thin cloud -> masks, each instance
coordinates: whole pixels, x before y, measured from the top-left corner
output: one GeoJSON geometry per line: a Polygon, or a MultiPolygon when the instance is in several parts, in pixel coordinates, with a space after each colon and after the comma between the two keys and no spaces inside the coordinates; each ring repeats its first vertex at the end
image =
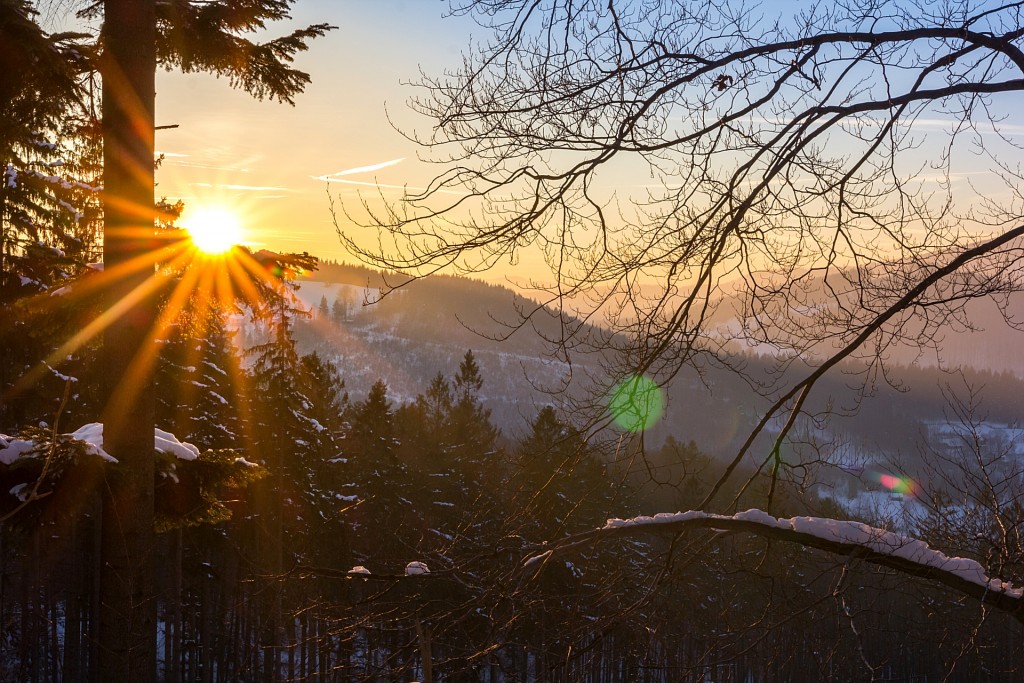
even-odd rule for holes
{"type": "Polygon", "coordinates": [[[345,179],[328,176],[313,177],[318,180],[329,182],[373,187],[409,190],[421,190],[426,188],[419,188],[402,185],[387,184],[383,183],[365,181],[361,181],[345,179]]]}
{"type": "MultiPolygon", "coordinates": [[[[313,176],[314,179],[328,182],[329,183],[339,183],[353,185],[373,187],[383,189],[394,189],[406,191],[412,191],[423,192],[429,188],[404,185],[387,184],[377,182],[359,181],[333,177],[329,176],[313,176]]],[[[452,190],[434,190],[434,192],[446,194],[452,194],[462,196],[466,195],[466,192],[460,192],[452,190]]]]}
{"type": "Polygon", "coordinates": [[[347,169],[337,172],[323,175],[316,178],[321,179],[326,179],[330,178],[356,174],[370,172],[396,165],[404,161],[406,157],[402,157],[371,165],[347,169]]]}
{"type": "Polygon", "coordinates": [[[279,192],[289,192],[292,191],[288,188],[276,186],[261,186],[230,184],[205,183],[192,183],[192,186],[241,191],[279,192]]]}
{"type": "Polygon", "coordinates": [[[231,165],[204,163],[180,160],[176,158],[168,158],[165,163],[179,167],[205,169],[209,169],[219,171],[224,171],[249,173],[250,169],[243,167],[239,167],[231,165]]]}

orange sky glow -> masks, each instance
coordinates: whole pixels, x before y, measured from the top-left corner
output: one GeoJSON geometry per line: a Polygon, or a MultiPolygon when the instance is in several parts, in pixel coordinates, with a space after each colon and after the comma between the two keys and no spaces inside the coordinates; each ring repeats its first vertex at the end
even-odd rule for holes
{"type": "Polygon", "coordinates": [[[157,196],[185,202],[186,212],[219,209],[237,215],[249,246],[280,251],[307,251],[321,258],[348,260],[335,233],[328,196],[355,199],[360,191],[398,196],[403,186],[424,183],[435,170],[417,160],[415,145],[402,137],[388,121],[388,116],[402,124],[420,124],[404,103],[415,91],[402,83],[416,78],[420,68],[436,73],[458,61],[475,25],[463,18],[442,18],[447,2],[380,0],[339,3],[316,0],[296,3],[293,22],[270,27],[274,35],[314,22],[328,22],[339,28],[312,43],[309,51],[299,55],[295,65],[311,74],[312,81],[293,106],[256,100],[209,74],[158,73],[157,86],[157,126],[179,126],[158,131],[156,147],[163,160],[157,174],[157,196]]]}
{"type": "MultiPolygon", "coordinates": [[[[297,66],[310,74],[312,81],[293,106],[255,100],[212,75],[160,72],[157,83],[157,126],[178,126],[157,131],[157,149],[164,157],[157,175],[157,196],[183,200],[188,210],[224,209],[239,217],[248,247],[281,251],[307,251],[323,259],[350,260],[335,234],[330,203],[355,205],[360,197],[398,199],[404,187],[424,187],[441,169],[419,160],[420,149],[394,129],[428,131],[431,123],[411,111],[406,102],[423,91],[407,84],[422,73],[437,76],[460,64],[462,53],[475,41],[487,40],[482,29],[467,17],[444,17],[448,4],[445,0],[305,0],[295,4],[293,22],[270,27],[273,36],[313,22],[327,22],[338,27],[297,57],[297,66]]],[[[502,266],[480,276],[492,280],[546,278],[539,258],[526,257],[514,267],[502,266]]],[[[979,187],[984,183],[967,168],[952,181],[979,187]]],[[[917,122],[924,129],[948,127],[948,120],[917,122]]],[[[930,166],[926,154],[909,162],[920,165],[917,177],[930,166]]],[[[1019,128],[1004,121],[1001,132],[1016,136],[1019,128]]],[[[343,230],[359,231],[339,212],[343,230]]],[[[619,174],[635,183],[637,174],[619,174]]]]}

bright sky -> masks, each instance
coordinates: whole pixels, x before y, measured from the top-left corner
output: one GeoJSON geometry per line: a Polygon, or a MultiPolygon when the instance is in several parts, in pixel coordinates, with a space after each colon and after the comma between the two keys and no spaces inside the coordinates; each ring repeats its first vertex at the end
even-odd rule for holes
{"type": "Polygon", "coordinates": [[[178,128],[157,132],[157,149],[166,156],[157,176],[157,195],[185,201],[187,208],[220,203],[237,212],[253,245],[283,251],[308,251],[322,258],[345,258],[329,214],[328,183],[316,177],[330,174],[349,182],[331,182],[331,194],[355,197],[357,189],[377,191],[362,182],[385,185],[421,184],[432,171],[416,160],[416,146],[403,138],[387,121],[388,114],[398,121],[423,124],[405,105],[415,89],[401,83],[416,79],[420,68],[431,75],[457,64],[477,25],[462,17],[442,18],[448,3],[442,0],[304,0],[293,7],[294,21],[272,27],[272,34],[282,34],[298,26],[325,21],[339,28],[312,42],[309,52],[300,54],[295,64],[313,79],[294,106],[259,101],[208,74],[158,73],[157,125],[178,124],[178,128]]]}
{"type": "MultiPolygon", "coordinates": [[[[378,191],[397,199],[403,185],[422,187],[439,169],[417,161],[418,148],[393,128],[387,116],[406,130],[429,129],[430,122],[412,113],[406,103],[418,90],[402,83],[417,80],[420,70],[434,77],[460,64],[462,54],[473,39],[486,40],[481,28],[467,17],[444,17],[448,0],[302,0],[293,7],[294,21],[270,28],[274,36],[311,23],[326,22],[338,27],[298,56],[297,66],[310,73],[312,81],[293,107],[272,102],[260,102],[210,75],[161,72],[158,76],[157,125],[178,124],[179,128],[159,131],[156,148],[167,156],[158,174],[158,196],[184,200],[189,207],[220,205],[237,212],[252,246],[282,251],[308,251],[321,258],[346,259],[330,215],[328,194],[355,202],[360,191],[371,198],[378,191]]],[[[1001,126],[1004,133],[1018,134],[1011,118],[1001,126]]],[[[921,121],[920,125],[949,126],[946,121],[921,121]]],[[[927,154],[914,162],[927,169],[927,154]]],[[[493,272],[487,275],[498,279],[509,273],[493,272]]],[[[954,178],[967,183],[969,173],[954,178]]],[[[626,174],[626,184],[637,180],[626,174]]]]}

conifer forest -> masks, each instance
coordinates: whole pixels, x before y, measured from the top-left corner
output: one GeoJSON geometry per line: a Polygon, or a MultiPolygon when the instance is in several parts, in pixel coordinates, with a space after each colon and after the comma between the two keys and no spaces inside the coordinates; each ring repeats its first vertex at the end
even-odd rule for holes
{"type": "Polygon", "coordinates": [[[445,0],[437,10],[478,30],[443,74],[421,70],[408,106],[422,127],[399,131],[433,175],[425,185],[354,181],[360,193],[335,193],[340,178],[396,166],[403,158],[329,175],[322,207],[344,260],[323,257],[316,242],[294,251],[203,230],[187,220],[190,199],[161,196],[157,71],[215,74],[222,88],[301,109],[311,78],[302,65],[340,32],[332,22],[296,23],[314,0],[0,0],[0,683],[235,683],[703,683],[1024,681],[1024,227],[1020,108],[1024,101],[1024,2],[903,0],[749,5],[735,0],[445,0]],[[508,266],[522,278],[481,279],[508,266]]]}

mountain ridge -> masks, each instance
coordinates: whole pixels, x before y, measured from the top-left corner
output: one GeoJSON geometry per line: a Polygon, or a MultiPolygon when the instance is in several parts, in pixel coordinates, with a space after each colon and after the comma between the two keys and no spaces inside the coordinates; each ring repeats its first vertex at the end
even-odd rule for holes
{"type": "MultiPolygon", "coordinates": [[[[521,306],[539,306],[509,288],[459,276],[437,275],[409,282],[380,298],[380,288],[401,278],[360,266],[329,265],[316,278],[302,280],[298,294],[313,312],[312,320],[297,323],[296,336],[303,351],[316,351],[336,364],[353,398],[359,400],[377,378],[386,381],[392,401],[407,402],[423,391],[438,372],[452,378],[466,349],[474,351],[485,381],[481,395],[505,434],[520,434],[540,407],[550,405],[568,410],[580,393],[559,394],[556,390],[568,379],[600,371],[600,357],[574,359],[572,365],[552,355],[547,341],[558,333],[558,315],[541,307],[532,322],[508,334],[521,306]],[[318,310],[321,299],[331,308],[340,297],[345,297],[346,320],[323,319],[318,310]]],[[[835,412],[829,438],[856,443],[864,451],[891,452],[912,450],[927,424],[943,419],[944,403],[941,387],[962,382],[987,386],[989,419],[1008,424],[1023,420],[1015,397],[1024,393],[1024,383],[1017,377],[982,369],[963,370],[964,379],[929,366],[892,364],[890,377],[897,389],[878,378],[855,378],[863,369],[849,362],[821,380],[808,405],[810,412],[835,412]],[[849,385],[867,380],[869,397],[860,402],[849,385]]],[[[687,369],[667,388],[665,416],[645,435],[652,445],[671,437],[683,442],[692,440],[713,457],[724,457],[733,453],[768,403],[737,377],[719,368],[705,368],[703,377],[687,369]]],[[[743,358],[755,373],[767,373],[771,359],[750,355],[743,358]]]]}

